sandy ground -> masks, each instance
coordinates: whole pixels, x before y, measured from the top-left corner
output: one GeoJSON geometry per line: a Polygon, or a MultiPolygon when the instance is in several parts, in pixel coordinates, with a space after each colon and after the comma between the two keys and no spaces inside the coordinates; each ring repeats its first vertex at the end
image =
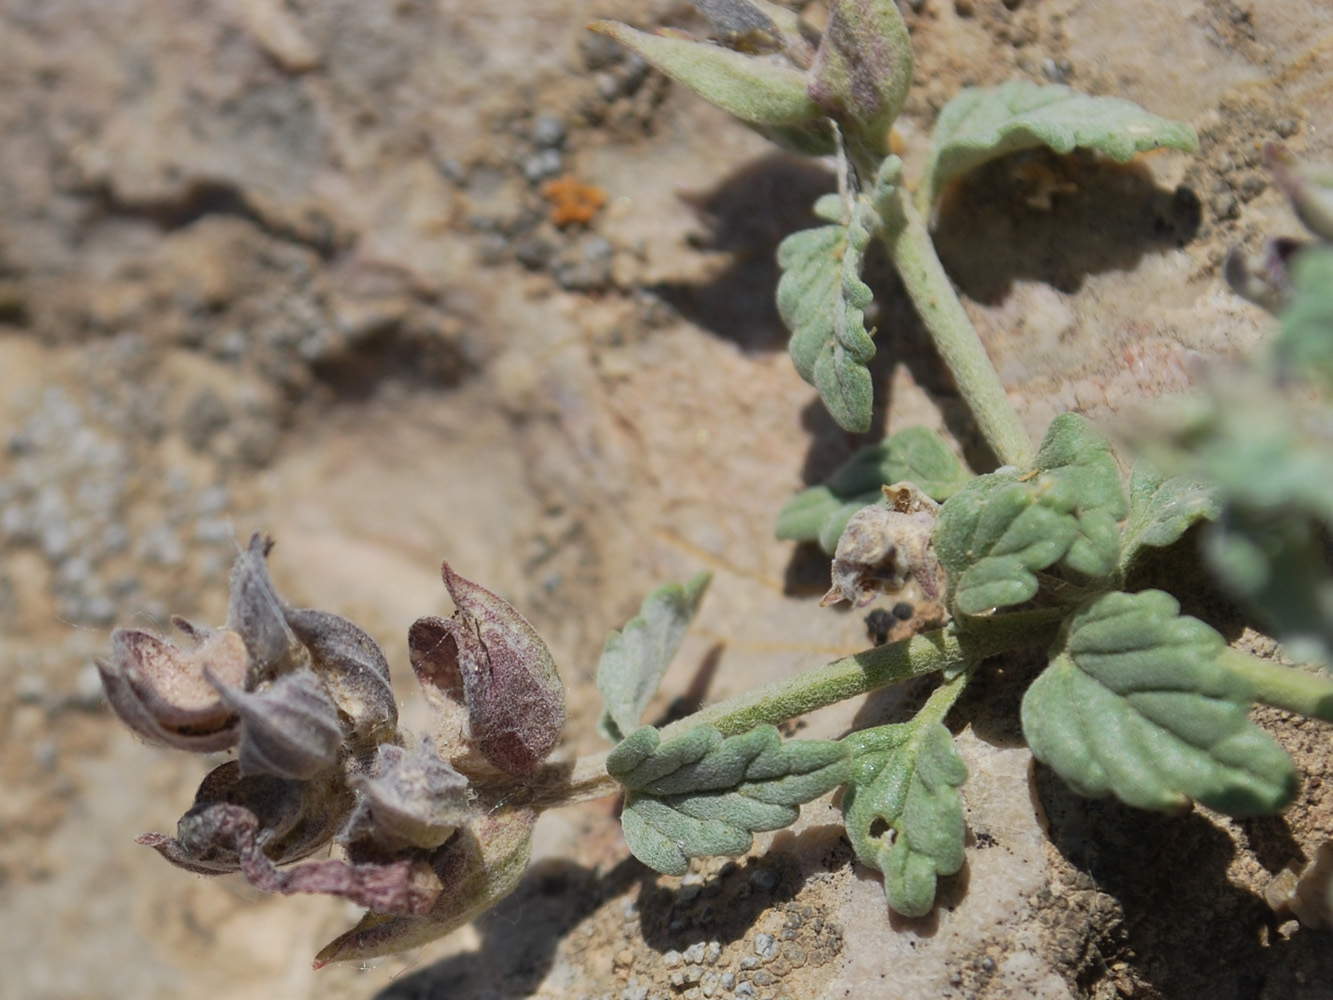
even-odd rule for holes
{"type": "MultiPolygon", "coordinates": [[[[862,616],[817,609],[827,566],[771,536],[777,510],[861,443],[836,428],[791,367],[773,304],[773,249],[833,180],[823,166],[794,162],[583,30],[594,17],[697,26],[687,5],[656,0],[509,0],[495,10],[454,0],[0,1],[0,956],[6,994],[36,1000],[117,998],[752,997],[1320,998],[1333,993],[1328,937],[1275,919],[1262,889],[1333,834],[1333,806],[1323,797],[1325,730],[1273,714],[1263,719],[1299,759],[1309,781],[1287,816],[1238,824],[1200,813],[1171,819],[1076,799],[1032,763],[1014,727],[1024,662],[993,669],[954,713],[969,780],[970,860],[926,921],[889,920],[878,879],[855,865],[823,802],[739,863],[709,862],[681,880],[656,876],[628,858],[608,802],[543,817],[534,868],[511,899],[475,925],[407,957],[311,972],[310,956],[356,915],[329,899],[260,899],[243,885],[174,871],[132,840],[144,830],[171,831],[210,762],[142,746],[108,715],[91,665],[115,623],[164,625],[172,612],[220,619],[235,541],[259,529],[278,539],[270,565],[287,596],[358,620],[389,653],[408,724],[426,721],[406,665],[406,625],[448,607],[437,573],[441,558],[510,598],[547,637],[572,693],[565,753],[597,750],[592,673],[602,641],[656,584],[711,568],[716,578],[698,625],[665,683],[663,705],[708,668],[715,699],[866,646],[862,616]],[[608,195],[590,224],[557,226],[542,183],[566,173],[608,195]]],[[[1266,318],[1225,291],[1217,270],[1225,248],[1296,228],[1259,165],[1258,144],[1280,136],[1298,152],[1333,160],[1333,14],[1315,0],[1098,3],[1093,0],[928,0],[910,7],[918,80],[900,129],[909,165],[920,162],[932,117],[960,86],[1022,77],[1126,96],[1200,130],[1199,155],[1155,154],[1122,169],[1086,157],[989,168],[953,196],[939,219],[939,246],[1024,420],[1035,434],[1064,409],[1110,421],[1138,398],[1188,387],[1200,361],[1243,354],[1268,333],[1266,318]]],[[[881,281],[878,435],[916,423],[943,429],[978,470],[991,461],[898,289],[881,281]]],[[[824,736],[901,710],[912,691],[818,714],[804,732],[824,736]]],[[[1262,652],[1272,646],[1223,614],[1217,625],[1262,652]]]]}

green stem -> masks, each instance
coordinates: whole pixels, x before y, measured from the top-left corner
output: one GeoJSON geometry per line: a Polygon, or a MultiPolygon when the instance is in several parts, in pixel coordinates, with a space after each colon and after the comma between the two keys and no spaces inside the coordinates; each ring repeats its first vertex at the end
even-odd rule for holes
{"type": "Polygon", "coordinates": [[[1255,699],[1261,703],[1333,723],[1333,681],[1326,676],[1308,673],[1265,660],[1241,651],[1229,648],[1221,654],[1219,661],[1223,667],[1246,680],[1250,685],[1255,699]]]}
{"type": "MultiPolygon", "coordinates": [[[[661,735],[664,742],[702,725],[712,725],[728,737],[768,723],[774,725],[861,694],[936,672],[945,672],[948,682],[944,687],[958,694],[964,681],[954,689],[951,683],[985,658],[1005,651],[1050,641],[1067,612],[1060,608],[1000,615],[971,622],[965,633],[954,624],[846,657],[788,679],[778,681],[711,706],[663,728],[661,735]]],[[[615,793],[620,786],[605,772],[606,753],[582,757],[572,765],[547,765],[536,781],[531,804],[541,808],[570,804],[615,793]]]]}
{"type": "Polygon", "coordinates": [[[927,225],[910,198],[904,195],[897,200],[903,216],[896,226],[891,223],[882,235],[891,258],[924,325],[973,414],[985,438],[1002,464],[1027,468],[1035,457],[1032,442],[1009,402],[994,367],[935,252],[927,225]]]}
{"type": "Polygon", "coordinates": [[[927,701],[912,719],[913,723],[919,722],[923,725],[942,723],[965,688],[972,675],[974,668],[969,668],[948,679],[932,692],[927,701]]]}

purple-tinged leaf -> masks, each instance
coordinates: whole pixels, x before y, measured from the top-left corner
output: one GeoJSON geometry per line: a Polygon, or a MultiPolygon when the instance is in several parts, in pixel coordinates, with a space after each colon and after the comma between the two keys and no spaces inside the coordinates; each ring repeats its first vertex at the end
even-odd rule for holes
{"type": "Polygon", "coordinates": [[[359,961],[420,946],[468,923],[512,891],[526,870],[530,856],[532,829],[537,816],[531,809],[503,808],[477,818],[429,856],[430,863],[443,888],[427,913],[417,916],[367,913],[357,926],[323,948],[313,962],[316,969],[332,961],[359,961]]]}
{"type": "Polygon", "coordinates": [[[409,631],[409,644],[414,669],[429,698],[456,697],[460,684],[468,713],[469,739],[492,765],[515,776],[531,777],[558,742],[565,720],[565,694],[549,650],[531,625],[507,603],[489,591],[455,574],[446,562],[441,569],[444,582],[458,609],[452,619],[422,618],[409,631]]]}

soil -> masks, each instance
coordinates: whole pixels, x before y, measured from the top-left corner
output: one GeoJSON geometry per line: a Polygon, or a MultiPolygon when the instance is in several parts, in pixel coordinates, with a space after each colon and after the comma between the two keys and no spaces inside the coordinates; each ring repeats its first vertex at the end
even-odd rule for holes
{"type": "MultiPolygon", "coordinates": [[[[356,914],[327,898],[259,898],[242,884],[175,871],[132,840],[145,829],[171,831],[210,762],[143,746],[108,714],[92,663],[115,623],[165,626],[171,613],[220,620],[236,543],[261,530],[277,539],[270,566],[289,599],[353,617],[384,644],[410,726],[427,722],[405,664],[407,624],[445,608],[440,559],[508,597],[547,637],[571,692],[565,753],[599,750],[592,673],[601,644],[653,586],[710,568],[716,577],[698,624],[666,679],[660,707],[700,682],[714,700],[866,646],[863,616],[817,608],[828,570],[817,554],[771,538],[777,510],[867,440],[840,432],[790,365],[773,301],[775,247],[835,180],[825,166],[792,160],[583,28],[596,18],[700,27],[689,5],[665,0],[512,0],[492,6],[426,0],[0,1],[0,960],[9,994],[29,998],[624,998],[1317,998],[1333,996],[1329,939],[1270,907],[1264,890],[1333,836],[1323,725],[1260,712],[1307,776],[1300,799],[1282,816],[1236,823],[1204,811],[1170,818],[1077,798],[1031,760],[1014,725],[1029,661],[991,666],[951,718],[968,766],[969,861],[925,920],[889,917],[878,877],[856,865],[825,801],[743,859],[708,861],[683,878],[658,877],[627,856],[610,801],[542,817],[533,868],[512,897],[472,926],[408,956],[312,972],[310,957],[356,914]]],[[[1198,155],[1152,154],[1121,168],[1084,155],[997,162],[950,193],[937,219],[940,251],[1030,431],[1069,409],[1109,422],[1143,398],[1188,387],[1210,359],[1242,356],[1269,334],[1268,318],[1226,292],[1217,268],[1227,249],[1298,229],[1261,168],[1258,146],[1279,137],[1299,154],[1333,160],[1333,14],[1316,1],[925,0],[904,5],[917,50],[916,86],[899,129],[909,170],[920,165],[933,116],[960,87],[1021,77],[1125,96],[1199,129],[1198,155]]],[[[994,465],[900,291],[880,276],[877,436],[916,423],[943,430],[978,471],[994,465]]],[[[811,736],[891,717],[921,693],[906,690],[803,719],[811,736]]],[[[1277,655],[1231,608],[1203,600],[1198,611],[1240,643],[1277,655]]]]}

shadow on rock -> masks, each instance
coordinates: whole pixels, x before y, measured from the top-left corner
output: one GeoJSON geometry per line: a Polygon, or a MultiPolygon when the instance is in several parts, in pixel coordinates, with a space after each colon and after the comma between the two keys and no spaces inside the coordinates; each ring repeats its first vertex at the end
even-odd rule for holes
{"type": "Polygon", "coordinates": [[[1064,910],[1080,906],[1080,897],[1097,895],[1112,917],[1087,924],[1082,949],[1091,957],[1079,978],[1095,980],[1122,961],[1129,964],[1145,996],[1208,997],[1223,1000],[1297,994],[1270,992],[1277,969],[1285,961],[1267,941],[1277,921],[1263,898],[1229,881],[1228,870],[1237,857],[1236,844],[1226,830],[1199,812],[1174,817],[1135,809],[1111,799],[1091,800],[1078,797],[1050,769],[1035,764],[1031,788],[1040,815],[1045,814],[1052,843],[1076,870],[1071,884],[1051,886],[1051,921],[1058,925],[1064,910]]]}
{"type": "Polygon", "coordinates": [[[1012,154],[984,166],[947,190],[939,207],[934,239],[940,258],[964,295],[976,301],[995,304],[1005,298],[1016,279],[1042,281],[1067,294],[1077,291],[1089,274],[1132,269],[1146,253],[1183,246],[1195,238],[1201,225],[1201,204],[1196,194],[1185,186],[1172,191],[1158,187],[1149,169],[1137,160],[1123,166],[1084,150],[1062,157],[1048,150],[1012,154]]]}
{"type": "Polygon", "coordinates": [[[566,861],[550,860],[533,865],[514,892],[476,920],[475,927],[483,940],[478,950],[455,955],[400,978],[376,995],[376,1000],[441,1000],[453,997],[525,997],[534,994],[551,969],[558,943],[605,899],[625,892],[636,882],[653,874],[631,857],[600,877],[594,870],[566,861]]]}
{"type": "Polygon", "coordinates": [[[513,893],[477,920],[475,926],[483,941],[477,950],[450,957],[401,977],[376,995],[376,1000],[445,1000],[449,998],[524,998],[536,995],[554,967],[559,943],[603,905],[618,907],[648,947],[660,953],[685,949],[702,938],[725,945],[746,938],[764,913],[791,903],[812,875],[851,863],[851,849],[839,826],[812,827],[798,835],[780,832],[762,857],[725,863],[711,875],[696,881],[666,879],[629,857],[603,874],[568,861],[550,860],[533,866],[513,893]]]}
{"type": "Polygon", "coordinates": [[[723,270],[704,283],[666,282],[650,289],[695,324],[750,351],[770,351],[784,349],[789,335],[779,316],[774,297],[779,274],[775,254],[780,241],[793,232],[821,224],[811,211],[816,198],[837,188],[833,174],[815,162],[781,154],[772,154],[747,164],[707,192],[686,198],[706,231],[693,242],[700,250],[731,253],[732,259],[723,270]]]}

